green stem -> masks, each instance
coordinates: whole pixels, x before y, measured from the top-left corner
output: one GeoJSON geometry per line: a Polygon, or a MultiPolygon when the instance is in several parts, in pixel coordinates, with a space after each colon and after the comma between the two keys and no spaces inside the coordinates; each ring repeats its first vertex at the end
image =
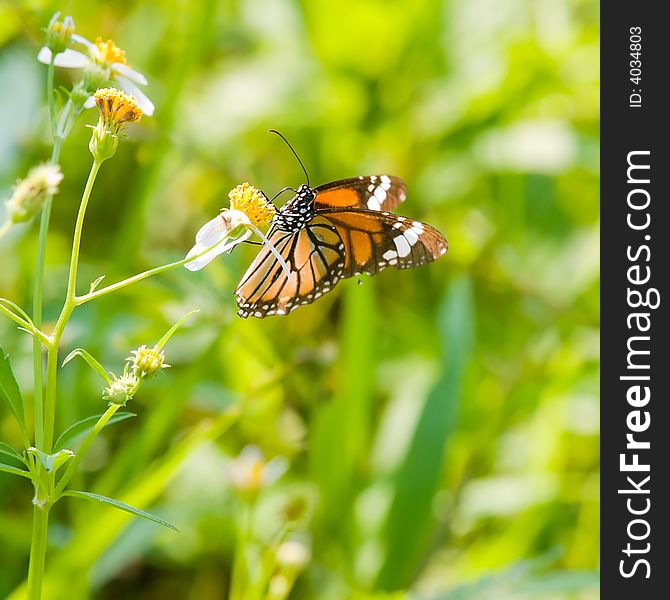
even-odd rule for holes
{"type": "Polygon", "coordinates": [[[87,302],[98,298],[155,275],[184,265],[202,256],[221,244],[226,242],[228,238],[223,238],[216,243],[197,254],[193,256],[148,270],[116,283],[78,297],[75,300],[76,307],[87,302]]]}
{"type": "Polygon", "coordinates": [[[252,537],[252,525],[253,505],[243,500],[240,509],[236,545],[233,560],[230,589],[229,596],[230,600],[244,600],[248,591],[249,583],[249,566],[247,563],[247,554],[252,537]]]}
{"type": "Polygon", "coordinates": [[[94,159],[84,190],[75,226],[65,302],[53,332],[51,345],[48,346],[47,365],[46,390],[44,408],[44,429],[43,450],[47,453],[51,452],[55,422],[56,390],[56,377],[58,365],[58,349],[61,337],[68,321],[76,305],[75,299],[80,247],[84,220],[88,204],[94,183],[102,163],[94,159]]]}
{"type": "Polygon", "coordinates": [[[57,485],[55,492],[55,500],[61,495],[67,484],[75,473],[79,465],[86,454],[91,444],[105,426],[111,417],[118,411],[121,406],[117,404],[111,404],[106,411],[97,422],[93,429],[89,432],[75,456],[69,463],[66,471],[57,485]]]}
{"type": "Polygon", "coordinates": [[[49,507],[44,508],[34,504],[33,530],[32,534],[28,580],[28,600],[40,600],[42,593],[42,585],[44,574],[47,540],[47,532],[49,513],[49,507]]]}
{"type": "MultiPolygon", "coordinates": [[[[46,255],[47,238],[50,221],[53,197],[49,195],[44,204],[41,215],[36,262],[33,284],[33,314],[32,319],[36,328],[41,329],[42,323],[44,274],[46,255]]],[[[43,412],[44,404],[42,349],[42,342],[34,337],[33,344],[34,402],[34,415],[35,443],[38,448],[42,448],[44,439],[44,416],[43,412]]],[[[58,162],[63,139],[57,135],[54,87],[54,66],[55,56],[53,52],[47,74],[47,100],[50,126],[53,140],[51,162],[55,166],[58,162]]]]}

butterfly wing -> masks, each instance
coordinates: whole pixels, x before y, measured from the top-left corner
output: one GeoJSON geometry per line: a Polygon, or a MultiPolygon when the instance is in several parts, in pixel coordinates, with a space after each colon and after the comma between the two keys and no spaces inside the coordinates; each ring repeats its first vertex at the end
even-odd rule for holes
{"type": "Polygon", "coordinates": [[[363,272],[372,276],[390,265],[400,269],[412,268],[435,260],[447,252],[448,244],[443,235],[430,225],[398,215],[365,210],[333,210],[318,212],[319,216],[326,219],[335,226],[344,244],[345,263],[341,278],[347,278],[363,272]]]}
{"type": "Polygon", "coordinates": [[[391,265],[399,269],[412,268],[432,261],[447,253],[447,242],[440,232],[429,225],[400,216],[373,211],[344,209],[320,211],[306,227],[296,232],[273,231],[269,239],[286,262],[291,273],[290,278],[267,247],[263,247],[243,277],[235,292],[239,315],[261,317],[276,314],[286,314],[301,305],[309,304],[332,289],[340,280],[362,273],[373,275],[391,265]]]}
{"type": "Polygon", "coordinates": [[[390,211],[406,199],[407,189],[403,180],[395,176],[383,175],[374,175],[372,176],[363,176],[336,181],[319,186],[315,188],[316,196],[314,204],[315,209],[339,209],[348,208],[381,211],[390,211]]]}
{"type": "Polygon", "coordinates": [[[275,230],[268,237],[290,269],[290,278],[267,246],[263,247],[239,283],[234,293],[239,308],[238,313],[241,317],[263,317],[275,314],[286,314],[301,305],[308,304],[332,289],[342,276],[345,263],[344,244],[335,226],[326,219],[317,216],[310,221],[309,226],[294,232],[275,230]]]}

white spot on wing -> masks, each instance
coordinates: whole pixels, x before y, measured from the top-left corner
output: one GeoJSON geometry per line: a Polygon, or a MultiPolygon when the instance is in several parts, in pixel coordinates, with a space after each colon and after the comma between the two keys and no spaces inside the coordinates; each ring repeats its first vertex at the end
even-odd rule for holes
{"type": "Polygon", "coordinates": [[[387,250],[383,255],[384,259],[389,261],[397,258],[397,252],[396,252],[392,250],[387,250]]]}
{"type": "Polygon", "coordinates": [[[415,228],[412,228],[408,230],[403,234],[411,246],[415,245],[418,242],[419,238],[415,230],[415,228]]]}
{"type": "Polygon", "coordinates": [[[410,245],[407,239],[402,234],[397,236],[393,240],[397,250],[398,255],[401,259],[409,255],[411,251],[410,245]]]}
{"type": "Polygon", "coordinates": [[[372,210],[380,210],[381,206],[380,202],[376,196],[371,196],[373,197],[370,197],[367,203],[368,208],[372,210]]]}

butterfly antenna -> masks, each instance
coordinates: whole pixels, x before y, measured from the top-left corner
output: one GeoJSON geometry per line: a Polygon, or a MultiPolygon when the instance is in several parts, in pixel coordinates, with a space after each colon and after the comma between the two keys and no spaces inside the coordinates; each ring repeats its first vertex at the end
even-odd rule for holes
{"type": "Polygon", "coordinates": [[[287,145],[290,149],[298,161],[306,177],[307,181],[307,186],[310,187],[310,183],[309,176],[305,167],[300,158],[285,136],[278,131],[274,129],[269,129],[269,132],[277,134],[287,145]]]}

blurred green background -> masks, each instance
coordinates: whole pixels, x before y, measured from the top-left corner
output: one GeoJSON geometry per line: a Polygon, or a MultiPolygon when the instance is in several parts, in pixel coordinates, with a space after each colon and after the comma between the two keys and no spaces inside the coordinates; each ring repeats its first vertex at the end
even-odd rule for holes
{"type": "MultiPolygon", "coordinates": [[[[79,283],[82,290],[101,273],[111,282],[185,255],[198,228],[227,204],[228,189],[245,180],[271,194],[304,178],[292,154],[267,128],[278,128],[293,142],[315,184],[359,174],[393,173],[406,179],[410,193],[400,212],[435,225],[451,242],[448,256],[426,267],[343,282],[317,302],[286,317],[242,320],[236,317],[232,290],[257,250],[241,247],[195,274],[180,268],[78,309],[64,338],[63,356],[81,345],[117,374],[131,348],[155,342],[170,324],[193,307],[201,310],[167,345],[169,371],[143,387],[129,409],[139,416],[107,429],[88,457],[76,487],[122,498],[177,523],[182,535],[99,506],[68,499],[52,510],[47,574],[52,598],[225,598],[233,561],[235,528],[243,516],[227,475],[230,462],[249,443],[288,460],[289,470],[261,495],[254,512],[251,554],[271,551],[272,541],[285,534],[311,548],[311,560],[298,575],[290,598],[424,600],[591,599],[598,598],[599,494],[598,452],[599,266],[599,54],[598,3],[592,0],[521,0],[181,1],[0,2],[0,196],[8,199],[13,182],[50,154],[45,104],[45,67],[35,61],[46,23],[56,9],[73,16],[80,35],[115,39],[134,68],[146,74],[157,114],[143,119],[101,171],[87,216],[79,283]]],[[[61,162],[65,178],[55,202],[48,252],[45,315],[56,318],[64,295],[73,222],[90,163],[87,124],[98,120],[93,110],[85,113],[64,146],[61,162]]],[[[11,593],[26,575],[32,513],[30,484],[0,473],[0,597],[11,593]]],[[[0,241],[0,294],[29,308],[38,225],[33,221],[0,241]]],[[[82,362],[73,361],[60,374],[58,429],[104,409],[98,380],[82,362]]],[[[9,353],[24,395],[32,396],[31,339],[3,317],[0,321],[0,342],[9,353]]],[[[0,412],[0,439],[20,446],[20,435],[8,412],[0,412]]],[[[57,82],[69,88],[74,74],[58,69],[57,82]]]]}

